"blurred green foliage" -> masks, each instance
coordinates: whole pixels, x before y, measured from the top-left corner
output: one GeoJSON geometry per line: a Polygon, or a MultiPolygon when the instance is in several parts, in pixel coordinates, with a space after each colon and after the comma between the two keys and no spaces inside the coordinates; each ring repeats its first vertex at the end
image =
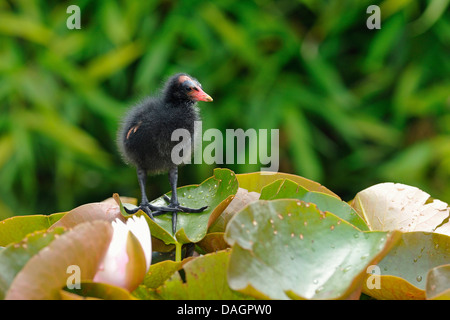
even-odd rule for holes
{"type": "MultiPolygon", "coordinates": [[[[0,1],[0,219],[16,214],[45,213],[68,210],[83,203],[102,200],[116,193],[138,197],[139,191],[134,170],[122,162],[116,148],[115,139],[119,119],[128,107],[145,95],[156,93],[164,79],[175,72],[187,72],[198,78],[215,102],[202,105],[203,128],[253,128],[280,129],[280,171],[298,174],[322,183],[346,200],[350,199],[360,190],[377,182],[392,181],[415,185],[445,201],[450,201],[450,50],[450,17],[447,0],[412,1],[408,0],[360,1],[291,0],[145,1],[79,0],[75,1],[23,0],[0,1]],[[382,19],[380,31],[366,29],[367,7],[372,4],[380,5],[382,19]],[[81,9],[81,30],[68,30],[66,7],[76,3],[81,9]]],[[[180,185],[198,183],[212,175],[213,165],[188,165],[180,170],[180,185]]],[[[151,178],[148,197],[155,198],[170,189],[166,175],[151,178]]],[[[240,173],[260,170],[261,165],[219,165],[240,173]]]]}

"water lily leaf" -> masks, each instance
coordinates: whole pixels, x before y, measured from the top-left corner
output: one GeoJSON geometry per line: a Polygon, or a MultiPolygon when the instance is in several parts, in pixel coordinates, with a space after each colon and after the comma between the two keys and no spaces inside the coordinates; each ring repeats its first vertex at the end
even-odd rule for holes
{"type": "Polygon", "coordinates": [[[99,202],[97,203],[91,203],[79,206],[68,212],[60,219],[49,227],[49,230],[51,230],[58,227],[71,228],[81,223],[90,221],[101,220],[112,222],[117,218],[125,222],[125,218],[123,217],[117,204],[112,202],[99,202]]]}
{"type": "Polygon", "coordinates": [[[207,232],[224,232],[227,224],[232,217],[243,208],[250,203],[255,201],[260,198],[260,193],[254,192],[250,192],[247,190],[239,187],[233,199],[223,212],[216,220],[211,226],[207,232]]]}
{"type": "MultiPolygon", "coordinates": [[[[178,213],[177,230],[174,236],[172,232],[172,214],[166,214],[155,217],[154,221],[148,219],[149,224],[152,236],[156,237],[162,240],[167,244],[198,242],[205,236],[209,227],[228,205],[232,200],[237,191],[237,180],[234,173],[228,169],[215,169],[213,176],[209,178],[199,185],[193,185],[177,188],[180,204],[187,207],[198,208],[204,206],[209,206],[206,210],[200,213],[178,213]]],[[[163,197],[161,197],[151,202],[155,205],[162,206],[167,205],[163,197]]],[[[166,195],[170,197],[170,192],[166,195]]]]}
{"type": "Polygon", "coordinates": [[[292,181],[288,179],[279,179],[267,185],[262,188],[261,193],[260,200],[268,200],[281,199],[285,198],[286,199],[292,197],[295,199],[300,198],[304,196],[308,193],[307,189],[292,181]]]}
{"type": "Polygon", "coordinates": [[[114,193],[112,198],[114,201],[118,206],[121,213],[123,217],[129,217],[133,215],[134,214],[128,214],[125,210],[125,208],[129,209],[133,209],[137,208],[137,200],[133,198],[124,197],[120,196],[119,195],[118,193],[114,193]],[[128,202],[127,201],[128,199],[132,201],[128,202]]]}
{"type": "Polygon", "coordinates": [[[165,281],[169,279],[174,273],[181,269],[184,264],[193,259],[193,257],[189,257],[181,261],[175,261],[167,260],[156,263],[150,266],[150,268],[145,277],[142,283],[132,294],[136,297],[143,300],[148,300],[161,299],[155,289],[163,285],[165,281]]]}
{"type": "Polygon", "coordinates": [[[138,203],[138,199],[133,197],[120,196],[116,193],[111,197],[102,201],[102,203],[106,203],[112,205],[118,204],[121,203],[125,203],[130,204],[136,206],[138,203]],[[120,202],[118,202],[116,197],[119,197],[120,202]]]}
{"type": "Polygon", "coordinates": [[[307,190],[311,191],[315,191],[325,193],[340,199],[339,196],[330,190],[316,182],[303,177],[291,174],[283,173],[275,173],[269,174],[266,172],[254,172],[256,173],[240,174],[236,175],[239,183],[239,187],[252,191],[260,193],[265,186],[277,180],[284,179],[288,179],[293,181],[307,190]]]}
{"type": "Polygon", "coordinates": [[[158,295],[155,290],[147,288],[146,286],[142,285],[141,285],[132,292],[133,297],[140,300],[159,300],[161,299],[158,295]]]}
{"type": "MultiPolygon", "coordinates": [[[[265,199],[298,198],[308,192],[308,188],[320,190],[320,194],[324,194],[323,201],[324,203],[327,196],[337,200],[333,203],[339,203],[341,207],[345,206],[339,202],[341,200],[336,195],[319,184],[305,178],[289,174],[280,173],[268,175],[258,172],[249,174],[238,174],[239,188],[233,200],[228,206],[210,229],[209,232],[223,232],[232,216],[244,208],[246,205],[259,199],[265,199]],[[280,189],[280,185],[283,181],[289,181],[293,184],[291,188],[287,188],[287,183],[280,189]],[[263,191],[265,196],[260,198],[263,191]],[[249,190],[245,189],[244,187],[249,188],[249,190]],[[294,179],[295,181],[289,179],[294,179]]],[[[315,193],[307,196],[314,197],[315,193]]],[[[364,224],[362,229],[367,228],[364,224]]],[[[330,203],[331,200],[325,201],[330,203]]]]}
{"type": "Polygon", "coordinates": [[[450,235],[449,209],[447,203],[441,201],[436,199],[431,199],[429,194],[415,187],[397,183],[381,183],[368,188],[358,193],[353,200],[352,205],[355,209],[366,222],[371,230],[398,230],[406,232],[415,231],[436,232],[450,235]]]}
{"type": "Polygon", "coordinates": [[[80,289],[68,289],[67,287],[59,292],[62,300],[91,300],[95,299],[112,300],[134,300],[135,298],[126,290],[120,287],[109,284],[103,283],[98,283],[89,281],[85,281],[80,284],[80,289]]]}
{"type": "Polygon", "coordinates": [[[39,299],[60,299],[60,290],[65,286],[70,275],[67,273],[68,267],[74,265],[78,266],[81,271],[80,278],[81,281],[92,280],[105,253],[109,246],[112,236],[112,228],[109,222],[96,220],[98,221],[86,222],[78,225],[58,237],[32,257],[15,277],[4,299],[34,300],[39,299]]]}
{"type": "Polygon", "coordinates": [[[215,253],[211,253],[196,258],[189,261],[183,265],[185,280],[182,279],[178,272],[175,273],[156,290],[160,298],[164,299],[175,300],[183,299],[190,300],[230,300],[245,299],[252,298],[230,289],[227,283],[226,276],[226,268],[228,263],[230,251],[226,250],[215,253]]]}
{"type": "Polygon", "coordinates": [[[230,247],[226,241],[225,242],[224,236],[224,232],[212,232],[214,233],[209,233],[199,242],[197,244],[203,251],[207,253],[219,251],[223,250],[230,247]]]}
{"type": "Polygon", "coordinates": [[[319,210],[330,212],[345,220],[353,225],[363,231],[369,231],[368,227],[364,221],[351,206],[335,197],[325,193],[307,190],[298,184],[288,179],[281,179],[283,180],[278,180],[266,186],[262,189],[260,199],[263,200],[288,199],[296,199],[316,204],[319,210]]]}
{"type": "Polygon", "coordinates": [[[421,300],[425,299],[425,292],[404,279],[400,277],[388,275],[382,275],[379,279],[380,286],[377,289],[374,285],[377,280],[366,279],[363,283],[363,287],[362,292],[376,299],[381,300],[421,300]],[[372,283],[371,287],[374,288],[368,289],[367,283],[372,283]]]}
{"type": "Polygon", "coordinates": [[[53,224],[63,217],[66,213],[56,213],[48,215],[38,215],[16,216],[0,221],[0,246],[5,246],[9,244],[21,241],[26,235],[39,230],[46,230],[53,224]]]}
{"type": "Polygon", "coordinates": [[[441,300],[450,300],[450,264],[446,264],[448,265],[444,265],[431,269],[428,273],[427,278],[426,291],[426,295],[428,299],[441,300]]]}
{"type": "Polygon", "coordinates": [[[364,284],[363,291],[364,293],[378,299],[425,299],[426,281],[429,270],[444,264],[448,264],[450,260],[450,237],[443,234],[422,232],[408,232],[402,234],[400,239],[378,265],[381,274],[380,279],[381,285],[379,289],[375,288],[370,289],[364,284]]]}
{"type": "Polygon", "coordinates": [[[181,261],[175,262],[177,261],[172,261],[168,260],[164,261],[151,265],[149,270],[144,278],[143,285],[148,288],[155,289],[159,287],[177,271],[181,269],[183,265],[193,259],[193,257],[189,257],[181,261]]]}
{"type": "Polygon", "coordinates": [[[69,292],[64,290],[60,290],[60,300],[101,300],[100,298],[92,297],[86,297],[78,295],[75,293],[69,292]]]}
{"type": "Polygon", "coordinates": [[[54,240],[56,237],[64,232],[64,228],[58,228],[50,232],[42,230],[34,232],[28,235],[21,241],[17,243],[13,243],[9,245],[0,252],[0,299],[4,299],[6,293],[16,275],[25,265],[29,259],[54,240]]]}
{"type": "Polygon", "coordinates": [[[367,267],[377,263],[387,252],[398,239],[398,232],[362,232],[349,223],[330,213],[319,211],[316,205],[296,200],[255,201],[233,217],[227,227],[224,239],[233,247],[228,268],[228,283],[232,289],[260,298],[285,299],[291,297],[307,299],[335,299],[348,297],[361,286],[367,267]]]}

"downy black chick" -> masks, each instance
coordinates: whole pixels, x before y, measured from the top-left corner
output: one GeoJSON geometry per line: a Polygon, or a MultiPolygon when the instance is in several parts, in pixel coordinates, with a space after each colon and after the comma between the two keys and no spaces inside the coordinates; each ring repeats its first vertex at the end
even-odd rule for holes
{"type": "MultiPolygon", "coordinates": [[[[199,213],[205,210],[207,206],[195,209],[179,206],[177,195],[177,189],[178,167],[172,159],[172,150],[180,142],[170,139],[175,129],[188,129],[192,138],[194,133],[194,122],[200,120],[199,110],[196,105],[198,100],[209,102],[213,100],[210,96],[203,91],[201,85],[196,79],[185,73],[178,73],[169,78],[159,96],[149,97],[132,108],[125,117],[118,132],[118,145],[125,161],[136,167],[138,180],[142,196],[140,206],[135,210],[126,210],[130,213],[135,213],[141,208],[150,218],[168,212],[172,212],[172,230],[175,235],[176,230],[177,212],[199,213]],[[149,203],[146,193],[146,179],[148,174],[156,174],[168,171],[172,194],[170,198],[164,197],[169,202],[168,206],[155,206],[149,203]]],[[[189,153],[183,157],[191,157],[192,146],[189,153]]]]}

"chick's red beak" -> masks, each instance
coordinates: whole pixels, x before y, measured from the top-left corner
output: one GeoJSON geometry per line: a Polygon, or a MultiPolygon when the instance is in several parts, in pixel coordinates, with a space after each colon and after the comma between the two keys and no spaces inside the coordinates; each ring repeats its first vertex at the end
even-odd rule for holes
{"type": "Polygon", "coordinates": [[[212,97],[211,97],[200,88],[196,88],[196,90],[195,90],[190,94],[193,99],[197,101],[202,101],[209,102],[213,101],[212,97]]]}

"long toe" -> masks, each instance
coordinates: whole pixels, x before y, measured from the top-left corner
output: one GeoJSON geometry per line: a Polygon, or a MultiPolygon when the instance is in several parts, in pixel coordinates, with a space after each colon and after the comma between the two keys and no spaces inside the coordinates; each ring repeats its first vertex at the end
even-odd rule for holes
{"type": "Polygon", "coordinates": [[[125,207],[124,208],[125,212],[128,214],[133,214],[137,213],[140,209],[141,211],[141,207],[138,207],[133,209],[129,209],[125,207]]]}
{"type": "Polygon", "coordinates": [[[186,213],[198,213],[203,212],[206,208],[207,210],[208,206],[204,206],[200,208],[197,209],[181,206],[176,207],[182,210],[179,210],[186,213]]]}
{"type": "Polygon", "coordinates": [[[166,214],[169,212],[163,211],[156,211],[152,212],[153,217],[154,217],[161,215],[166,214]]]}
{"type": "Polygon", "coordinates": [[[127,214],[134,214],[141,210],[146,214],[153,220],[154,214],[152,211],[152,210],[149,209],[148,204],[142,204],[138,207],[133,209],[127,209],[125,206],[124,209],[127,214]]]}
{"type": "Polygon", "coordinates": [[[198,213],[203,212],[206,208],[207,210],[208,206],[204,206],[200,208],[196,209],[183,206],[182,206],[178,204],[174,205],[171,203],[171,199],[166,195],[163,196],[163,197],[165,201],[169,203],[169,206],[179,210],[176,211],[179,211],[187,213],[198,213]]]}
{"type": "Polygon", "coordinates": [[[184,211],[177,206],[156,206],[149,204],[148,203],[148,208],[152,211],[158,211],[169,212],[173,212],[184,211]]]}
{"type": "Polygon", "coordinates": [[[152,210],[149,209],[148,206],[142,206],[142,210],[153,220],[154,220],[154,215],[152,211],[152,210]]]}

